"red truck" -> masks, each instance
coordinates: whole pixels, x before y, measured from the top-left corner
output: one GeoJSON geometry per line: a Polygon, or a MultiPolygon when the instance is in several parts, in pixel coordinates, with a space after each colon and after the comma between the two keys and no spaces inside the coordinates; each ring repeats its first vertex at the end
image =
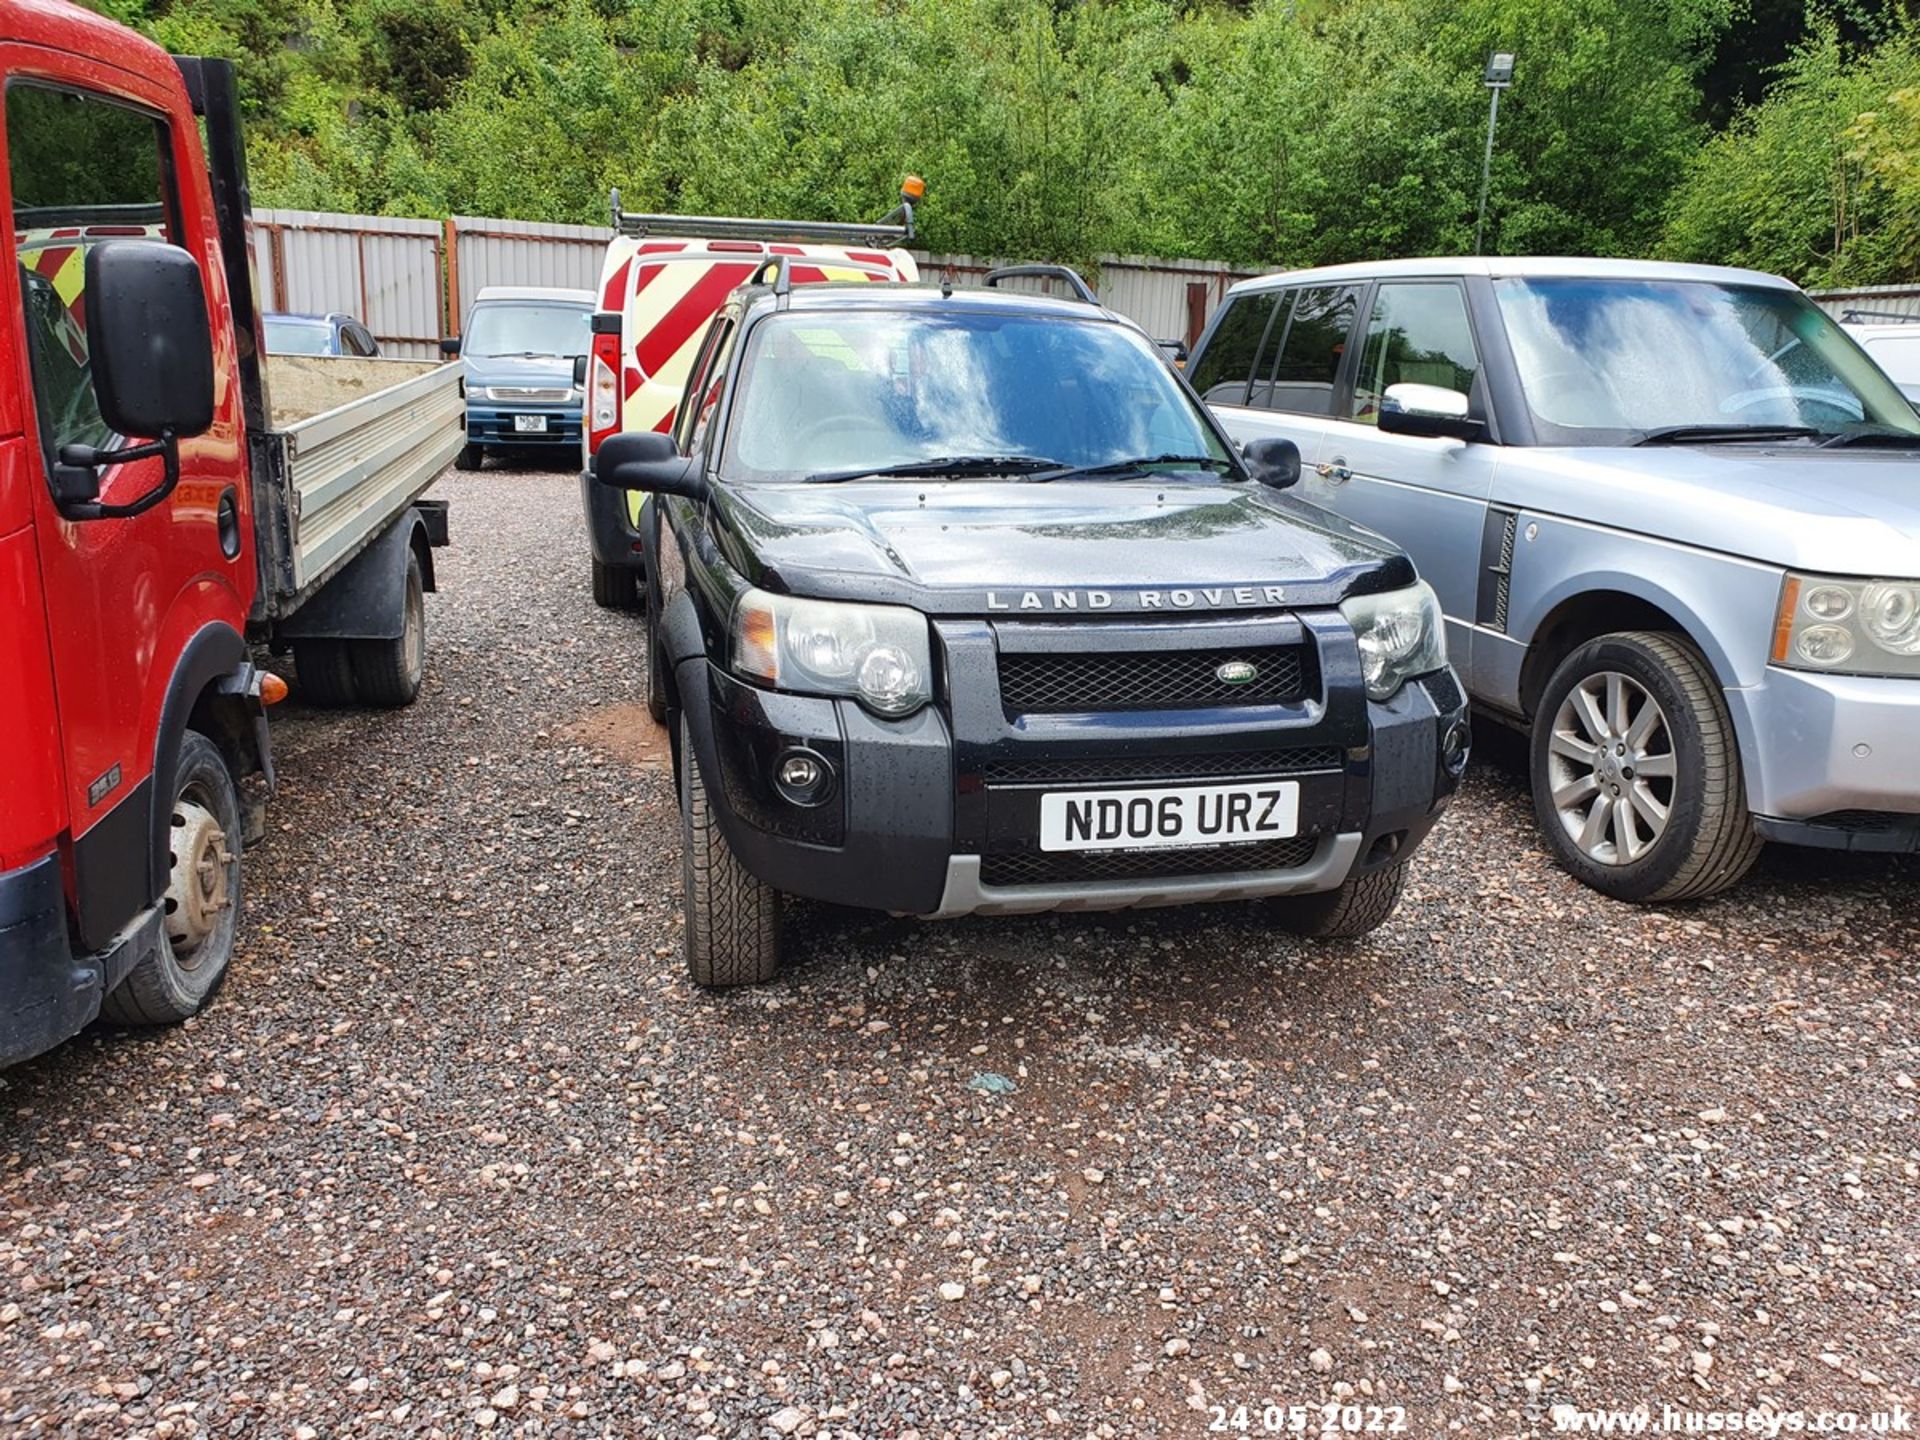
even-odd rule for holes
{"type": "Polygon", "coordinates": [[[195,1014],[224,979],[239,923],[243,850],[257,834],[273,771],[265,706],[286,688],[256,660],[291,649],[302,691],[319,702],[406,705],[420,689],[434,545],[446,543],[445,505],[420,498],[465,437],[458,364],[275,358],[270,383],[249,259],[247,183],[230,65],[172,56],[116,23],[58,0],[0,0],[8,264],[0,293],[0,1065],[46,1051],[102,1013],[125,1023],[165,1024],[195,1014]]]}

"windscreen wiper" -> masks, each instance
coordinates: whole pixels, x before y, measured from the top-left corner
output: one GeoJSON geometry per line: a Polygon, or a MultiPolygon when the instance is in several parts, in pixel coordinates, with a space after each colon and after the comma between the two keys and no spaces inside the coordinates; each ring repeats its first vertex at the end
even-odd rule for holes
{"type": "Polygon", "coordinates": [[[965,455],[939,457],[884,466],[873,466],[812,473],[805,478],[810,483],[834,483],[875,478],[898,478],[1025,474],[1062,468],[1062,462],[1051,458],[1028,455],[965,455]]]}
{"type": "Polygon", "coordinates": [[[1231,471],[1230,461],[1208,455],[1163,454],[1149,457],[1135,457],[1089,465],[1066,467],[1032,476],[1035,481],[1043,481],[1136,473],[1157,465],[1175,465],[1207,471],[1231,471]]]}
{"type": "Polygon", "coordinates": [[[1892,427],[1881,427],[1840,432],[1829,435],[1820,442],[1819,448],[1841,448],[1856,445],[1886,445],[1892,448],[1909,448],[1920,449],[1920,433],[1902,430],[1892,427]]]}
{"type": "Polygon", "coordinates": [[[1825,433],[1811,426],[1772,424],[1690,424],[1662,427],[1650,430],[1632,442],[1636,446],[1699,443],[1741,442],[1809,438],[1825,433]]]}

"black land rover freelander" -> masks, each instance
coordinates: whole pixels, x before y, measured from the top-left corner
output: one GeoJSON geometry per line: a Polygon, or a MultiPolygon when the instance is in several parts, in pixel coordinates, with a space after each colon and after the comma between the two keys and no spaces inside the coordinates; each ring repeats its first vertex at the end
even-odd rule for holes
{"type": "Polygon", "coordinates": [[[1447,664],[1436,599],[1393,545],[1283,494],[1300,469],[1289,441],[1259,442],[1241,454],[1142,332],[1096,304],[1004,292],[874,283],[800,285],[773,262],[717,314],[694,365],[673,433],[612,436],[596,456],[595,483],[654,493],[647,551],[650,705],[671,730],[681,795],[688,967],[703,986],[761,982],[777,972],[782,895],[931,917],[1244,899],[1267,902],[1276,924],[1312,936],[1356,936],[1385,920],[1397,902],[1408,857],[1442,811],[1468,758],[1464,694],[1447,664]]]}

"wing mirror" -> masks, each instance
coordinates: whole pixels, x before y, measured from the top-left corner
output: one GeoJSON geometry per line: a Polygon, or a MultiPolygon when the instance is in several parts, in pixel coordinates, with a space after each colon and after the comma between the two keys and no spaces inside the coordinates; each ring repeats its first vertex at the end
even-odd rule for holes
{"type": "Polygon", "coordinates": [[[62,516],[75,520],[129,518],[161,504],[179,484],[178,440],[206,432],[214,416],[214,367],[211,330],[201,269],[188,251],[153,240],[105,240],[86,251],[83,273],[89,366],[100,416],[116,437],[154,437],[138,443],[108,449],[78,443],[61,446],[53,476],[54,498],[62,516]],[[162,459],[162,482],[134,501],[109,505],[98,502],[100,471],[149,457],[162,459]]]}
{"type": "Polygon", "coordinates": [[[572,357],[572,382],[575,387],[584,387],[586,382],[589,364],[589,356],[585,354],[580,354],[572,357]]]}
{"type": "Polygon", "coordinates": [[[1469,416],[1470,404],[1468,396],[1451,388],[1415,383],[1389,385],[1381,399],[1378,414],[1378,427],[1382,432],[1434,438],[1477,439],[1485,429],[1482,422],[1469,416]]]}
{"type": "Polygon", "coordinates": [[[1279,437],[1262,437],[1247,441],[1242,449],[1242,460],[1250,474],[1261,483],[1275,489],[1289,489],[1299,481],[1301,473],[1301,456],[1294,441],[1279,437]]]}
{"type": "Polygon", "coordinates": [[[1153,342],[1169,363],[1178,368],[1184,368],[1189,358],[1188,346],[1180,339],[1157,339],[1153,342]]]}
{"type": "Polygon", "coordinates": [[[657,431],[615,433],[602,442],[593,461],[596,482],[622,490],[681,496],[692,499],[703,498],[707,488],[697,459],[680,454],[672,438],[657,431]]]}
{"type": "Polygon", "coordinates": [[[439,348],[442,355],[449,357],[454,357],[460,354],[462,346],[461,338],[457,336],[442,337],[439,343],[439,348]]]}

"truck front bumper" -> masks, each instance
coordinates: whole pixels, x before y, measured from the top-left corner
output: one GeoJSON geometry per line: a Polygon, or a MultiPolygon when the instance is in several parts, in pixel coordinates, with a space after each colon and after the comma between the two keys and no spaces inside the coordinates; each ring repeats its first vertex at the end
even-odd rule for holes
{"type": "Polygon", "coordinates": [[[76,959],[70,949],[59,858],[53,853],[27,866],[0,875],[0,1066],[11,1065],[44,1052],[79,1031],[99,1013],[104,978],[100,964],[76,959]]]}
{"type": "Polygon", "coordinates": [[[697,655],[675,671],[700,769],[723,834],[747,870],[779,891],[828,902],[922,916],[1127,908],[1323,891],[1409,855],[1437,821],[1458,783],[1467,752],[1465,695],[1449,670],[1410,683],[1387,703],[1365,702],[1349,633],[1344,648],[1321,646],[1328,693],[1353,697],[1336,703],[1036,716],[1007,714],[992,676],[989,627],[941,625],[950,691],[942,703],[899,721],[878,720],[853,701],[782,694],[743,683],[697,655]],[[1292,780],[1300,786],[1300,834],[1291,841],[1156,853],[1041,852],[1036,844],[1040,796],[1049,793],[1270,778],[1292,780]],[[780,761],[798,751],[814,757],[832,778],[823,793],[797,805],[775,780],[780,761]]]}
{"type": "Polygon", "coordinates": [[[1727,692],[1742,743],[1750,807],[1760,831],[1770,840],[1845,849],[1912,852],[1920,849],[1920,764],[1915,761],[1915,737],[1920,735],[1920,679],[1823,675],[1770,666],[1761,685],[1727,692]]]}

